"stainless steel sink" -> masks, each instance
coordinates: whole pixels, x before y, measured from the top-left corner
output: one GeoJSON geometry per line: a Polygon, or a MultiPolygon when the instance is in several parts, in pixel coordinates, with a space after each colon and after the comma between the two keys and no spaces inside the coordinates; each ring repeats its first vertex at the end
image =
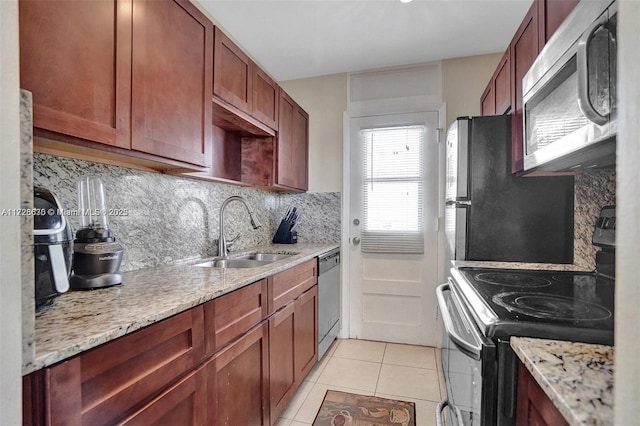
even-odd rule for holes
{"type": "Polygon", "coordinates": [[[254,253],[252,254],[245,255],[237,257],[240,259],[257,260],[255,261],[273,262],[288,258],[295,254],[270,253],[254,253]]]}
{"type": "Polygon", "coordinates": [[[216,259],[209,261],[196,264],[193,266],[202,267],[227,268],[253,268],[263,266],[292,256],[295,254],[269,253],[254,253],[227,259],[216,259]]]}
{"type": "Polygon", "coordinates": [[[199,267],[205,267],[228,268],[252,268],[261,266],[266,265],[273,262],[271,261],[262,261],[250,259],[245,259],[235,258],[233,259],[219,259],[201,263],[193,265],[199,267]]]}

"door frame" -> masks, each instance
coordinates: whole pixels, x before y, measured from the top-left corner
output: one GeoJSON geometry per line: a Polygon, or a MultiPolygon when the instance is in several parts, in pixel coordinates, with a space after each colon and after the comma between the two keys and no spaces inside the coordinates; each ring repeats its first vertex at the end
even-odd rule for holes
{"type": "MultiPolygon", "coordinates": [[[[346,339],[351,337],[350,332],[351,296],[350,271],[351,259],[349,247],[351,243],[350,234],[351,206],[350,208],[351,184],[350,170],[351,154],[350,126],[352,118],[359,118],[369,116],[426,112],[438,112],[438,124],[439,136],[438,145],[439,149],[438,174],[439,178],[438,187],[438,227],[437,248],[438,280],[443,281],[446,268],[442,260],[444,251],[444,203],[442,202],[444,195],[444,142],[446,134],[446,103],[434,101],[420,106],[414,105],[386,110],[381,110],[377,108],[369,109],[348,110],[343,113],[343,175],[342,198],[341,237],[342,252],[341,257],[341,280],[342,284],[341,297],[341,328],[337,337],[346,339]]],[[[434,318],[440,323],[437,304],[433,310],[434,318]]],[[[438,335],[442,334],[438,330],[438,335]]]]}

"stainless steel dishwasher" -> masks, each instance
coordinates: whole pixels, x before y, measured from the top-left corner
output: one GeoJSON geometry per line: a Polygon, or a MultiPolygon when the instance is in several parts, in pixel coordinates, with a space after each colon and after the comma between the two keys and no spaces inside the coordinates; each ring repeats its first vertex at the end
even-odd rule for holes
{"type": "Polygon", "coordinates": [[[337,335],[340,327],[340,249],[336,248],[318,257],[318,358],[319,360],[323,356],[337,335]]]}

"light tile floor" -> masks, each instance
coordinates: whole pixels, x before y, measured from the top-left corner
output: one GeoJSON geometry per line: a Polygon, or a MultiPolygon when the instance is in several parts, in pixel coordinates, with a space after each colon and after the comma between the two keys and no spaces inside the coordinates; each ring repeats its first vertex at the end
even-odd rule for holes
{"type": "Polygon", "coordinates": [[[286,409],[278,420],[275,426],[298,426],[311,425],[328,389],[337,390],[366,395],[371,395],[414,402],[416,406],[417,426],[428,426],[435,425],[435,407],[444,395],[444,379],[441,369],[440,354],[437,348],[348,339],[344,340],[339,339],[335,341],[325,355],[309,374],[286,409]]]}

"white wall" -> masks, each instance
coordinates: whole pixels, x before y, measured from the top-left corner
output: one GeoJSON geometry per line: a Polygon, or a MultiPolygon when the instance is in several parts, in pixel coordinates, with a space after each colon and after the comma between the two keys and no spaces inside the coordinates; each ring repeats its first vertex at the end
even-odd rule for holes
{"type": "Polygon", "coordinates": [[[343,131],[342,127],[343,113],[347,107],[347,73],[326,76],[280,82],[281,87],[297,101],[310,115],[309,132],[309,192],[342,192],[342,151],[343,131]]]}
{"type": "MultiPolygon", "coordinates": [[[[343,112],[346,111],[348,99],[347,86],[348,75],[346,73],[326,76],[286,81],[278,83],[310,114],[309,190],[313,192],[340,192],[342,188],[342,164],[343,112]]],[[[448,124],[458,116],[480,115],[480,98],[502,55],[501,53],[452,59],[442,61],[442,98],[446,105],[446,119],[448,124]]]]}
{"type": "Polygon", "coordinates": [[[442,94],[447,107],[446,111],[447,123],[452,123],[458,116],[480,116],[480,98],[498,64],[503,53],[490,54],[444,60],[442,62],[442,94]]]}
{"type": "MultiPolygon", "coordinates": [[[[2,280],[0,286],[0,422],[4,425],[21,425],[21,353],[22,349],[21,334],[21,307],[20,246],[20,222],[18,216],[0,216],[0,275],[2,280]]],[[[20,208],[19,150],[20,146],[19,121],[19,69],[18,46],[18,0],[2,0],[0,4],[0,188],[0,209],[20,208]]]]}
{"type": "Polygon", "coordinates": [[[640,179],[638,173],[638,164],[640,164],[640,123],[638,119],[640,112],[640,49],[640,1],[624,0],[619,3],[618,48],[619,65],[618,84],[619,115],[620,124],[617,142],[617,249],[615,335],[616,348],[615,353],[615,425],[638,424],[640,392],[640,365],[637,358],[640,353],[640,290],[637,264],[640,257],[640,225],[638,221],[640,208],[640,179]]]}

